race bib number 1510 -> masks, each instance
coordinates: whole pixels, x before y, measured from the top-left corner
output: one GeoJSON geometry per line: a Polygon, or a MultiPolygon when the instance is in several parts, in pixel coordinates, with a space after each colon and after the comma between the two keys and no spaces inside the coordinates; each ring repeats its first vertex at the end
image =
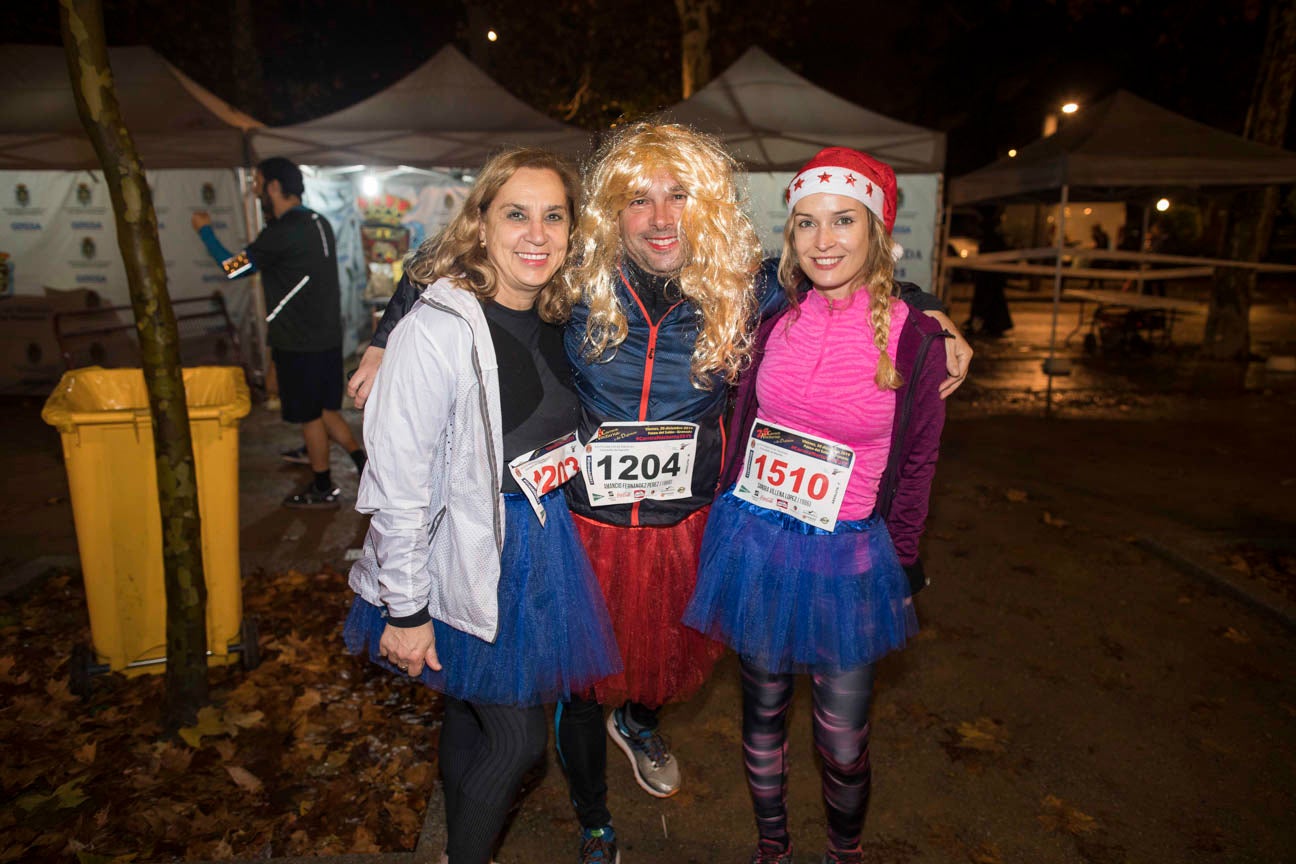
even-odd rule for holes
{"type": "Polygon", "coordinates": [[[845,445],[757,419],[753,426],[744,457],[743,472],[735,485],[734,496],[765,508],[783,512],[810,525],[829,531],[834,530],[855,458],[853,450],[845,445]]]}

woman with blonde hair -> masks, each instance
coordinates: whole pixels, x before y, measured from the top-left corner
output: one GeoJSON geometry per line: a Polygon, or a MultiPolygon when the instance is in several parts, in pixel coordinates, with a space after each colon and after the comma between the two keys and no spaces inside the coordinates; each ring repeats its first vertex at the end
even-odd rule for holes
{"type": "Polygon", "coordinates": [[[406,270],[424,288],[416,304],[393,331],[365,413],[364,432],[370,459],[360,485],[357,509],[372,516],[362,555],[349,576],[357,596],[344,629],[347,645],[390,671],[415,678],[446,695],[439,752],[451,864],[488,862],[525,771],[542,756],[547,732],[543,704],[569,698],[620,667],[606,608],[559,487],[569,470],[578,410],[558,323],[567,317],[567,304],[556,282],[566,258],[579,180],[564,160],[543,151],[520,149],[489,160],[458,215],[438,237],[419,248],[406,270]]]}
{"type": "Polygon", "coordinates": [[[696,589],[684,623],[730,645],[742,657],[744,761],[760,839],[752,864],[789,864],[793,860],[787,824],[786,718],[796,672],[812,674],[814,743],[823,760],[823,797],[828,816],[827,863],[861,862],[860,835],[870,787],[869,712],[874,664],[917,632],[911,594],[925,582],[918,555],[944,414],[939,387],[945,376],[940,324],[892,296],[896,183],[892,168],[856,150],[828,147],[813,158],[792,180],[780,278],[789,299],[789,310],[765,323],[757,334],[751,367],[740,384],[722,486],[707,523],[696,589]]]}

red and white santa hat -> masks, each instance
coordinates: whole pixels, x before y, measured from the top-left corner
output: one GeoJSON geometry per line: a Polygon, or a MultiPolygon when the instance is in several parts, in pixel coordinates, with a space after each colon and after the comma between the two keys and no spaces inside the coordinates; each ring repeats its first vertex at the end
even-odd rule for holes
{"type": "Polygon", "coordinates": [[[820,151],[798,172],[789,185],[785,196],[790,211],[801,198],[812,194],[827,193],[849,197],[861,202],[881,220],[888,234],[893,230],[897,208],[897,188],[895,172],[889,165],[857,150],[841,147],[829,147],[820,151]]]}

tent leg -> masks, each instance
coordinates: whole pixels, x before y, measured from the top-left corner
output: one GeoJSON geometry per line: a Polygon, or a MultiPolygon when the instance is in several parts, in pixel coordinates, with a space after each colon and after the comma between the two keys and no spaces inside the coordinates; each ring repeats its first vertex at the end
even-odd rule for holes
{"type": "Polygon", "coordinates": [[[1049,353],[1043,365],[1043,372],[1048,378],[1048,387],[1046,399],[1046,417],[1051,413],[1052,376],[1069,375],[1071,370],[1069,359],[1056,357],[1056,344],[1062,282],[1063,253],[1065,246],[1066,212],[1069,196],[1069,185],[1063,184],[1061,191],[1061,198],[1058,211],[1057,226],[1055,237],[1055,262],[1053,308],[1049,346],[1049,353]]]}

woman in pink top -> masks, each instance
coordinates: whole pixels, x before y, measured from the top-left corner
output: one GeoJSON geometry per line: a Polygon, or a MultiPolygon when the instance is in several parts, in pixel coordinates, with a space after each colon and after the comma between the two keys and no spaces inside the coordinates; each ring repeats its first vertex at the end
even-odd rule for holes
{"type": "Polygon", "coordinates": [[[762,326],[757,336],[752,366],[740,384],[722,485],[706,527],[696,590],[684,623],[732,646],[742,658],[744,759],[760,838],[752,864],[789,864],[793,860],[786,813],[786,718],[796,672],[812,675],[814,741],[823,761],[823,794],[828,816],[827,863],[861,861],[860,836],[870,786],[869,718],[874,662],[902,645],[918,630],[910,595],[926,582],[917,556],[944,415],[939,393],[943,352],[928,350],[943,334],[938,324],[893,297],[894,262],[900,249],[891,240],[896,208],[896,179],[891,167],[853,149],[827,148],[810,161],[791,182],[780,280],[791,301],[788,311],[762,326]]]}

